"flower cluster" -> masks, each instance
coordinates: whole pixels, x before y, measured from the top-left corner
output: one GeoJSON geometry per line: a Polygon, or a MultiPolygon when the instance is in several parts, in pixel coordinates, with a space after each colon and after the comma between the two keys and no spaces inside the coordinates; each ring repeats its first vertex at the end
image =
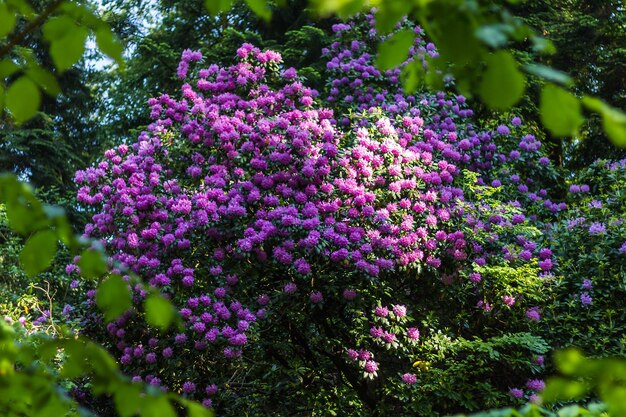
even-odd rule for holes
{"type": "MultiPolygon", "coordinates": [[[[462,96],[402,94],[398,68],[384,73],[377,71],[367,38],[377,38],[370,16],[364,22],[336,25],[337,39],[325,53],[328,63],[328,90],[325,101],[299,79],[296,69],[282,67],[280,54],[245,44],[237,51],[238,62],[230,67],[209,66],[192,72],[191,65],[202,65],[202,54],[185,50],[177,73],[184,82],[179,99],[165,95],[149,100],[153,122],[135,143],[110,149],[98,166],[76,173],[79,201],[96,211],[84,235],[100,240],[115,260],[140,276],[175,302],[184,326],[180,332],[160,336],[145,324],[139,308],[125,313],[106,328],[123,366],[139,380],[181,392],[211,405],[219,372],[239,360],[249,343],[270,344],[267,333],[282,339],[282,328],[310,361],[313,354],[306,339],[328,331],[330,311],[342,314],[334,319],[343,339],[326,352],[356,365],[368,380],[377,377],[386,363],[403,364],[398,371],[403,385],[417,385],[418,376],[408,370],[421,337],[417,321],[408,315],[422,288],[404,281],[409,271],[429,271],[443,287],[457,285],[482,315],[528,315],[524,327],[539,319],[539,311],[516,277],[522,276],[536,288],[554,267],[552,251],[537,243],[532,222],[541,209],[556,213],[565,207],[547,200],[548,192],[531,178],[533,170],[550,170],[536,137],[524,134],[522,122],[516,117],[490,131],[480,131],[471,122],[472,113],[462,96]],[[520,272],[504,284],[497,277],[503,267],[520,272]],[[535,208],[530,215],[521,204],[531,202],[535,208]],[[301,330],[288,320],[300,320],[301,330]]],[[[412,51],[418,59],[438,52],[418,38],[412,51]]],[[[142,288],[134,287],[137,303],[146,295],[142,288]]],[[[80,273],[77,265],[69,265],[68,273],[80,273]]]]}

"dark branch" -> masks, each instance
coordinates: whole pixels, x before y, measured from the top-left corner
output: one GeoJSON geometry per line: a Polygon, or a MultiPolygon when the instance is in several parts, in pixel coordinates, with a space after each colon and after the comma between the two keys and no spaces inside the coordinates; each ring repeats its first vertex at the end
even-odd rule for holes
{"type": "Polygon", "coordinates": [[[27,24],[22,31],[19,32],[12,36],[8,43],[0,49],[0,59],[6,55],[10,52],[12,48],[20,44],[28,34],[34,30],[42,25],[46,20],[65,0],[56,0],[48,6],[41,14],[27,24]]]}

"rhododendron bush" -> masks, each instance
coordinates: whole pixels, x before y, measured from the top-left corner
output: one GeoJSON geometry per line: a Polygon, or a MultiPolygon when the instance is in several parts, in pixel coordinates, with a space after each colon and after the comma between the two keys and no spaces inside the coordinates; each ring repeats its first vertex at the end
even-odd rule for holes
{"type": "MultiPolygon", "coordinates": [[[[135,141],[107,151],[99,165],[77,173],[79,201],[95,213],[84,234],[100,240],[115,262],[113,272],[132,270],[173,301],[181,318],[179,327],[164,334],[146,324],[140,305],[146,291],[135,288],[136,307],[109,324],[93,317],[87,327],[117,354],[121,366],[136,379],[195,398],[226,413],[336,413],[338,409],[358,414],[376,410],[435,414],[483,408],[528,399],[540,390],[545,343],[536,333],[542,316],[541,295],[551,283],[555,262],[551,249],[540,242],[542,224],[566,208],[547,199],[556,174],[538,141],[515,116],[486,130],[475,125],[464,98],[443,93],[405,94],[401,88],[402,67],[382,73],[375,67],[374,41],[378,39],[370,15],[358,21],[334,26],[335,40],[324,52],[327,62],[327,90],[319,93],[309,88],[294,68],[284,68],[279,54],[246,44],[237,50],[238,63],[228,68],[203,61],[200,52],[184,50],[177,74],[183,84],[179,97],[164,95],[150,100],[152,123],[135,141]]],[[[406,63],[436,55],[436,49],[418,36],[406,63]]],[[[77,274],[74,263],[67,270],[77,274]]]]}

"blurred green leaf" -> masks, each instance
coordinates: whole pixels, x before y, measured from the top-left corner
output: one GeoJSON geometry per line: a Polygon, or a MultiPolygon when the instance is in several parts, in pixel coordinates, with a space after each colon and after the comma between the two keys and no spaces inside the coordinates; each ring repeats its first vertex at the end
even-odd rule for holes
{"type": "Polygon", "coordinates": [[[51,56],[56,68],[60,71],[64,71],[68,69],[82,57],[85,47],[85,43],[88,33],[87,29],[73,24],[71,29],[66,35],[56,38],[51,41],[50,52],[50,56],[51,56]]]}
{"type": "Polygon", "coordinates": [[[309,3],[319,16],[328,16],[334,14],[336,14],[341,17],[347,17],[359,12],[364,8],[365,4],[364,0],[310,0],[309,3]]]}
{"type": "Polygon", "coordinates": [[[264,20],[268,22],[271,18],[272,14],[267,1],[265,0],[244,0],[248,6],[253,12],[264,20]]]}
{"type": "Polygon", "coordinates": [[[26,70],[26,74],[34,81],[38,84],[40,88],[48,94],[54,97],[60,94],[61,90],[60,86],[56,78],[48,71],[40,67],[36,66],[37,67],[30,67],[26,70]]]}
{"type": "Polygon", "coordinates": [[[141,389],[139,385],[133,384],[125,384],[115,391],[114,398],[115,405],[120,417],[128,417],[135,416],[140,409],[141,399],[141,389]]]}
{"type": "Polygon", "coordinates": [[[583,98],[583,103],[586,107],[595,112],[600,114],[603,124],[603,129],[611,141],[617,146],[626,147],[626,114],[622,111],[611,106],[599,99],[587,96],[583,98]]]}
{"type": "Polygon", "coordinates": [[[548,379],[545,389],[541,394],[541,398],[547,403],[551,403],[559,401],[564,401],[578,399],[585,395],[589,390],[589,386],[582,382],[558,377],[548,379]]]}
{"type": "Polygon", "coordinates": [[[410,1],[385,1],[380,3],[375,13],[375,20],[376,30],[380,33],[385,34],[391,32],[399,21],[408,14],[411,9],[412,5],[410,1]]]}
{"type": "Polygon", "coordinates": [[[569,85],[572,83],[572,79],[569,75],[565,73],[547,66],[538,64],[528,64],[523,66],[523,69],[530,74],[534,75],[542,79],[556,83],[564,85],[569,85]]]}
{"type": "Polygon", "coordinates": [[[47,268],[51,263],[55,256],[57,249],[57,236],[52,230],[43,230],[36,233],[28,239],[20,254],[20,262],[21,266],[29,277],[33,277],[47,268]]]}
{"type": "Polygon", "coordinates": [[[11,113],[15,121],[19,123],[23,122],[31,118],[36,114],[39,108],[41,100],[40,91],[32,80],[26,76],[22,76],[11,84],[7,89],[5,99],[7,108],[11,113]]]}
{"type": "Polygon", "coordinates": [[[175,311],[171,303],[159,294],[152,294],[145,300],[145,307],[146,319],[149,324],[162,330],[164,330],[168,328],[172,322],[174,317],[175,311]]]}
{"type": "Polygon", "coordinates": [[[106,261],[104,257],[100,252],[91,250],[86,250],[81,253],[80,259],[78,262],[78,267],[80,268],[82,276],[87,279],[92,279],[97,278],[103,275],[107,270],[107,266],[106,261]]]}
{"type": "Polygon", "coordinates": [[[482,26],[477,29],[475,34],[477,38],[487,45],[493,48],[500,48],[507,44],[508,39],[508,35],[506,33],[506,29],[509,25],[501,24],[493,24],[491,25],[486,25],[482,26]]]}
{"type": "Polygon", "coordinates": [[[545,127],[555,136],[567,136],[576,134],[578,129],[584,121],[581,111],[581,107],[579,99],[567,91],[559,87],[552,84],[546,84],[541,91],[540,102],[540,118],[545,127]]]}
{"type": "Polygon", "coordinates": [[[504,110],[510,108],[520,100],[525,90],[525,77],[519,70],[513,56],[507,51],[501,50],[489,55],[486,59],[487,68],[482,77],[478,91],[481,98],[492,109],[504,110]]]}
{"type": "Polygon", "coordinates": [[[156,397],[152,396],[145,396],[142,402],[141,409],[141,417],[176,417],[176,412],[171,404],[165,396],[160,396],[156,397]]]}
{"type": "Polygon", "coordinates": [[[14,11],[9,9],[6,3],[2,2],[0,5],[0,40],[6,36],[13,31],[16,21],[16,15],[14,11]]]}
{"type": "Polygon", "coordinates": [[[62,15],[60,16],[53,17],[46,21],[43,26],[42,30],[44,37],[44,39],[51,43],[61,38],[71,34],[72,31],[78,27],[75,22],[73,18],[67,15],[62,15]]]}
{"type": "Polygon", "coordinates": [[[401,76],[404,91],[409,94],[414,93],[422,83],[425,73],[422,62],[418,60],[414,60],[409,63],[402,69],[401,76]]]}
{"type": "Polygon", "coordinates": [[[554,357],[554,362],[556,367],[558,371],[567,376],[578,375],[577,372],[581,367],[585,361],[583,354],[577,349],[566,349],[559,351],[555,352],[554,357]]]}
{"type": "Polygon", "coordinates": [[[110,28],[106,27],[102,27],[95,32],[96,37],[96,41],[99,49],[119,64],[123,64],[123,59],[122,54],[124,49],[122,44],[118,38],[114,35],[110,28]]]}
{"type": "Polygon", "coordinates": [[[405,60],[408,55],[408,49],[412,46],[416,36],[415,32],[412,29],[406,28],[395,33],[378,45],[378,51],[376,60],[376,64],[379,69],[383,71],[393,68],[401,64],[405,60]]]}
{"type": "Polygon", "coordinates": [[[97,290],[96,297],[96,303],[103,312],[105,317],[106,322],[110,322],[118,317],[132,306],[132,298],[130,290],[127,283],[118,275],[111,275],[100,284],[97,290]]]}
{"type": "Polygon", "coordinates": [[[210,14],[214,15],[230,10],[231,6],[232,0],[204,0],[204,4],[206,8],[210,14]]]}
{"type": "Polygon", "coordinates": [[[212,411],[197,403],[189,401],[185,401],[183,404],[186,408],[188,413],[188,417],[212,417],[215,415],[212,411]]]}
{"type": "Polygon", "coordinates": [[[6,59],[1,61],[0,62],[0,77],[2,78],[6,78],[13,74],[19,70],[19,66],[14,62],[12,60],[6,59]]]}

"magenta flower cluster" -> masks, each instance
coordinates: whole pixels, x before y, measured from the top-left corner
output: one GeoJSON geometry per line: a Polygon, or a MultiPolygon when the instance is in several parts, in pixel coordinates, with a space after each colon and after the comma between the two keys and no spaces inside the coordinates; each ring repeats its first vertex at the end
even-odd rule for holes
{"type": "MultiPolygon", "coordinates": [[[[445,285],[460,281],[472,287],[480,308],[489,313],[496,301],[510,311],[517,307],[515,294],[499,294],[489,301],[481,291],[489,288],[488,265],[533,264],[537,273],[548,274],[553,267],[552,252],[526,236],[521,228],[532,221],[516,199],[537,203],[555,212],[565,208],[546,199],[545,189],[536,190],[523,171],[509,171],[512,165],[545,167],[540,142],[530,135],[514,138],[522,123],[518,117],[492,131],[480,132],[469,122],[473,112],[465,107],[465,98],[444,95],[407,95],[401,92],[398,68],[382,73],[376,69],[366,41],[349,37],[357,28],[354,23],[336,25],[337,39],[324,53],[328,60],[329,92],[321,106],[318,93],[303,84],[294,68],[283,68],[280,54],[245,44],[237,51],[238,62],[231,67],[207,66],[194,71],[193,65],[203,65],[200,52],[185,50],[176,75],[185,82],[179,99],[165,95],[149,100],[153,122],[135,143],[110,149],[98,166],[77,172],[78,200],[96,212],[84,235],[99,239],[114,259],[172,299],[185,326],[181,332],[160,337],[143,322],[140,311],[129,311],[107,326],[122,365],[139,380],[182,392],[211,406],[215,391],[209,372],[188,377],[186,367],[155,377],[156,370],[176,366],[176,357],[188,360],[210,356],[227,363],[241,357],[245,347],[259,337],[258,321],[271,319],[273,302],[292,298],[320,310],[326,302],[376,305],[377,299],[360,300],[372,279],[385,280],[397,272],[420,267],[440,275],[445,285]],[[508,193],[512,201],[498,206],[472,197],[484,190],[508,193]],[[326,281],[329,271],[342,277],[340,291],[326,281]],[[475,174],[470,194],[463,170],[475,174]]],[[[403,303],[391,301],[372,309],[366,349],[345,348],[348,361],[357,364],[366,378],[375,378],[380,370],[378,351],[406,360],[421,334],[403,303]]],[[[413,50],[417,57],[436,56],[435,47],[418,39],[413,50]]],[[[402,372],[402,383],[416,385],[417,375],[402,372]]],[[[539,321],[539,308],[527,310],[528,321],[539,321]]],[[[133,289],[138,303],[146,294],[139,286],[133,289]]],[[[80,273],[75,265],[68,266],[68,273],[80,273]]],[[[368,28],[368,37],[379,36],[368,28]]]]}

